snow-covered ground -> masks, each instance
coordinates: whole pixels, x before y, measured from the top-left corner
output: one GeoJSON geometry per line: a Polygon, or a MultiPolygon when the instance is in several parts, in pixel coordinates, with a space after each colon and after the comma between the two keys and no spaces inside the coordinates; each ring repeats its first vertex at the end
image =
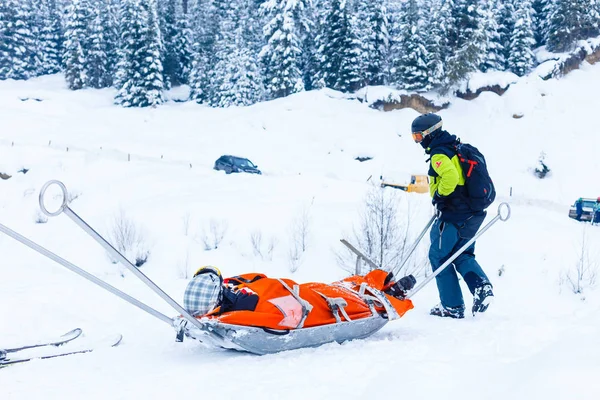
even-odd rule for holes
{"type": "MultiPolygon", "coordinates": [[[[430,317],[428,309],[439,301],[434,283],[414,296],[415,309],[367,339],[265,356],[256,356],[207,348],[189,340],[180,345],[169,327],[6,236],[0,234],[0,347],[11,347],[81,327],[85,333],[82,343],[120,331],[125,339],[119,347],[76,356],[37,361],[0,370],[1,399],[115,399],[203,397],[266,399],[350,399],[391,397],[413,399],[600,399],[600,292],[591,286],[576,296],[564,282],[564,273],[573,272],[585,247],[590,266],[600,261],[600,228],[567,218],[569,206],[578,197],[599,197],[600,131],[595,121],[600,90],[600,65],[583,67],[560,80],[543,81],[536,76],[519,79],[502,97],[486,92],[471,102],[453,98],[450,108],[441,112],[446,129],[483,150],[498,191],[497,203],[510,202],[513,216],[507,223],[497,223],[477,243],[477,257],[495,285],[496,301],[485,315],[457,321],[430,317]],[[542,181],[532,172],[542,151],[552,174],[542,181]]],[[[382,174],[388,181],[407,182],[411,173],[426,173],[425,155],[410,137],[410,121],[419,114],[412,109],[382,113],[332,91],[307,92],[246,108],[212,109],[190,103],[170,103],[156,109],[125,109],[112,105],[112,90],[67,91],[61,75],[20,82],[0,81],[0,171],[13,176],[0,184],[0,222],[169,316],[175,313],[130,273],[111,263],[103,249],[63,214],[42,223],[37,199],[41,186],[51,178],[63,181],[74,199],[70,207],[107,238],[115,219],[129,220],[144,235],[138,248],[151,250],[142,271],[180,302],[189,275],[202,264],[218,265],[225,275],[254,271],[301,281],[334,281],[349,274],[335,262],[342,236],[351,239],[367,194],[382,174]],[[262,176],[216,172],[211,166],[222,153],[248,156],[263,172],[262,176]],[[293,274],[289,255],[297,221],[309,221],[308,247],[293,274]],[[262,236],[262,256],[255,253],[250,236],[262,236]],[[212,243],[222,235],[218,248],[206,251],[204,242],[212,243]],[[368,162],[355,161],[358,156],[374,158],[368,162]]],[[[417,235],[432,214],[428,195],[399,193],[401,214],[411,211],[411,235],[417,235]]],[[[488,221],[496,214],[495,205],[491,206],[488,221]]],[[[467,306],[472,300],[464,287],[467,306]]],[[[58,201],[51,192],[49,204],[58,201]]]]}

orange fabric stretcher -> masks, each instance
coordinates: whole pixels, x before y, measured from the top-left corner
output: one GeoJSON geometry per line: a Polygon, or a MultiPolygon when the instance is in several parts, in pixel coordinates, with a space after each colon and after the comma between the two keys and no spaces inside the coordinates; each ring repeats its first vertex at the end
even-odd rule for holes
{"type": "Polygon", "coordinates": [[[235,290],[245,290],[258,295],[258,303],[254,311],[233,311],[220,314],[219,307],[201,318],[215,319],[222,323],[282,330],[306,328],[325,325],[345,321],[353,321],[370,317],[376,314],[390,314],[392,306],[399,318],[414,306],[409,299],[398,299],[383,292],[387,271],[375,270],[364,276],[355,275],[331,284],[309,282],[298,285],[294,280],[269,278],[262,274],[251,273],[225,279],[225,283],[234,286],[235,290]]]}

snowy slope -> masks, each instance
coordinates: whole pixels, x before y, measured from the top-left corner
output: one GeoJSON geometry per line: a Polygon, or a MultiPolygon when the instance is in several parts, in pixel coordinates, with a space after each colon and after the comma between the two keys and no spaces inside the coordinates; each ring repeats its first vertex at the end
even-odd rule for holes
{"type": "MultiPolygon", "coordinates": [[[[596,179],[600,135],[594,123],[600,89],[600,66],[586,66],[561,80],[543,81],[536,77],[522,78],[501,97],[489,92],[472,101],[454,99],[450,108],[441,112],[446,129],[483,150],[498,190],[498,201],[510,202],[513,213],[509,222],[496,224],[478,243],[478,259],[495,283],[496,301],[485,316],[457,321],[428,317],[428,309],[438,302],[435,285],[429,285],[414,298],[415,309],[366,340],[260,357],[205,348],[193,342],[175,343],[172,329],[7,237],[0,234],[0,348],[59,334],[77,326],[85,329],[87,341],[119,331],[126,337],[120,347],[68,358],[39,361],[0,370],[2,399],[123,399],[192,396],[232,398],[272,399],[289,398],[342,399],[388,396],[422,399],[598,399],[600,390],[596,377],[600,372],[600,298],[597,287],[575,296],[560,280],[566,271],[577,263],[584,236],[591,261],[600,260],[600,229],[567,218],[568,207],[577,197],[600,197],[600,185],[596,179]],[[543,150],[552,174],[540,181],[530,172],[543,150]]],[[[253,271],[305,281],[335,281],[348,273],[335,263],[341,237],[351,237],[352,228],[358,224],[366,193],[380,177],[405,183],[412,173],[426,173],[423,150],[412,142],[408,127],[418,112],[408,109],[383,114],[331,91],[308,92],[246,108],[212,109],[193,104],[171,103],[156,109],[123,109],[112,105],[112,90],[68,92],[60,75],[23,82],[0,81],[0,171],[14,176],[0,183],[0,222],[170,316],[175,313],[132,275],[111,263],[101,247],[62,214],[40,225],[37,198],[41,186],[50,179],[61,179],[75,198],[70,207],[102,234],[107,234],[116,215],[123,213],[144,232],[143,246],[152,252],[142,271],[180,302],[188,275],[201,265],[216,264],[227,275],[253,271]],[[226,153],[247,156],[263,170],[263,176],[225,174],[211,170],[215,159],[226,153]],[[289,269],[294,221],[305,214],[310,222],[307,250],[294,274],[289,269]],[[217,250],[204,251],[204,239],[210,239],[211,225],[226,232],[217,250]],[[261,232],[264,257],[255,254],[249,236],[261,232]],[[270,240],[275,242],[272,258],[265,254],[270,240]],[[358,163],[356,156],[373,156],[373,160],[358,163]]],[[[401,214],[411,213],[411,234],[417,235],[432,214],[428,196],[399,192],[401,214]]],[[[472,300],[464,289],[467,305],[472,300]]],[[[496,213],[493,205],[488,220],[496,213]]]]}

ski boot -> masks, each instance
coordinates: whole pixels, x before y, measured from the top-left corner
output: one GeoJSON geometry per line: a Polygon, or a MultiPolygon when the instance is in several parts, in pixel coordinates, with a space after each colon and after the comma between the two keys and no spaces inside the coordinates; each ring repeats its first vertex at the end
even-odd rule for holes
{"type": "Polygon", "coordinates": [[[477,312],[481,313],[485,312],[492,301],[494,297],[491,284],[487,283],[479,287],[475,288],[473,296],[473,303],[472,312],[474,316],[477,312]]]}
{"type": "Polygon", "coordinates": [[[438,304],[430,310],[430,315],[442,317],[448,317],[458,319],[464,318],[464,307],[445,307],[441,304],[438,304]]]}

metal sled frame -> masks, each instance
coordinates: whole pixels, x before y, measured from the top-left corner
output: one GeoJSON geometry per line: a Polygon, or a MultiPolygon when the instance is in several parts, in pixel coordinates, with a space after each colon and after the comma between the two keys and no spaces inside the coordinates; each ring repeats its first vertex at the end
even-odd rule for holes
{"type": "Polygon", "coordinates": [[[333,342],[342,343],[350,340],[366,338],[379,331],[389,320],[380,314],[366,318],[313,327],[280,331],[264,328],[226,324],[218,321],[204,318],[199,320],[203,328],[199,328],[195,325],[184,327],[185,335],[211,346],[248,352],[259,355],[268,354],[308,347],[317,347],[324,344],[333,342]]]}

